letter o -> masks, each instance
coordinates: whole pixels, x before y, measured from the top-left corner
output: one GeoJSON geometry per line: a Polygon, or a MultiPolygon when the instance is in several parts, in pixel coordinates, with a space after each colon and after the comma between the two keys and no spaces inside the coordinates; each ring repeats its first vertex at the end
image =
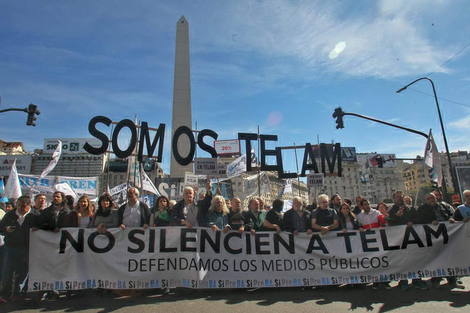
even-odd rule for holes
{"type": "Polygon", "coordinates": [[[108,231],[105,235],[108,239],[108,243],[106,247],[102,248],[98,248],[94,243],[96,237],[100,235],[98,232],[93,232],[88,238],[88,245],[91,250],[96,253],[106,253],[108,252],[114,247],[115,243],[115,237],[109,232],[108,231]]]}
{"type": "Polygon", "coordinates": [[[193,159],[195,152],[195,150],[196,146],[194,137],[192,132],[190,128],[186,126],[180,126],[175,132],[173,136],[172,143],[172,149],[173,155],[175,159],[178,163],[179,164],[183,166],[190,164],[193,159]],[[187,156],[183,158],[179,153],[177,144],[180,136],[182,135],[185,134],[188,136],[190,143],[190,147],[189,152],[187,156]]]}
{"type": "Polygon", "coordinates": [[[113,133],[112,140],[112,147],[116,157],[124,159],[131,155],[137,143],[137,131],[134,122],[128,119],[124,119],[119,122],[116,126],[113,133]],[[131,132],[131,140],[128,148],[124,151],[119,148],[118,141],[118,137],[119,133],[124,127],[128,127],[131,132]]]}

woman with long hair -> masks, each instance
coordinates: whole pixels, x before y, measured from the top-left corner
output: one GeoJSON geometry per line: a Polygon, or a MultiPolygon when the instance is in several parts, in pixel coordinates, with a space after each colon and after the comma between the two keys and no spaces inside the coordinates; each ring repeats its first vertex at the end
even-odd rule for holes
{"type": "Polygon", "coordinates": [[[343,232],[347,232],[349,230],[358,230],[359,228],[355,214],[351,211],[350,205],[346,203],[343,203],[340,208],[339,217],[339,225],[343,232]]]}
{"type": "Polygon", "coordinates": [[[208,210],[206,220],[207,218],[207,226],[212,228],[214,231],[218,231],[222,230],[226,233],[230,228],[228,221],[229,210],[226,205],[224,198],[219,195],[212,198],[211,205],[208,210]]]}
{"type": "Polygon", "coordinates": [[[102,234],[106,234],[108,228],[117,228],[119,225],[118,216],[118,212],[114,207],[114,203],[110,195],[106,193],[102,195],[99,199],[98,204],[98,208],[96,212],[93,216],[92,222],[90,224],[89,228],[97,228],[98,233],[102,234]]]}
{"type": "Polygon", "coordinates": [[[169,202],[168,198],[165,196],[159,196],[156,201],[153,212],[150,217],[150,226],[153,227],[159,227],[168,226],[170,225],[169,202]]]}
{"type": "Polygon", "coordinates": [[[92,205],[90,200],[88,196],[84,195],[79,198],[76,207],[74,211],[76,215],[78,222],[77,224],[79,228],[84,228],[88,227],[91,222],[93,216],[92,205]]]}

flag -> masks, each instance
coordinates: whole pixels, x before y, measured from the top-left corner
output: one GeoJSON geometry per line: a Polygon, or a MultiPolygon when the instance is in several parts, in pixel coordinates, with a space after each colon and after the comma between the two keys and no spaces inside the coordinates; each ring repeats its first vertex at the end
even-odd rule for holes
{"type": "Polygon", "coordinates": [[[143,167],[141,167],[142,188],[142,189],[158,196],[162,196],[161,195],[157,190],[155,186],[150,179],[143,169],[143,167]]]}
{"type": "Polygon", "coordinates": [[[20,183],[16,166],[16,159],[15,159],[12,165],[11,169],[7,183],[5,187],[5,190],[4,197],[13,198],[18,198],[22,195],[20,183]]]}
{"type": "Polygon", "coordinates": [[[5,189],[3,177],[1,178],[0,179],[0,199],[2,203],[4,203],[8,201],[9,200],[5,197],[4,196],[5,189]]]}
{"type": "Polygon", "coordinates": [[[69,183],[65,182],[63,183],[59,183],[54,185],[54,189],[57,191],[63,192],[66,196],[72,196],[74,199],[74,204],[78,202],[78,196],[74,189],[71,187],[69,183]]]}
{"type": "Polygon", "coordinates": [[[292,193],[292,186],[291,179],[286,179],[284,183],[283,187],[280,192],[278,196],[278,198],[282,198],[283,195],[288,193],[292,193]]]}
{"type": "Polygon", "coordinates": [[[443,177],[442,168],[440,157],[437,147],[433,138],[431,130],[430,130],[428,139],[426,145],[424,156],[424,164],[430,167],[429,172],[429,176],[432,182],[437,183],[439,187],[442,185],[442,181],[443,177]]]}
{"type": "Polygon", "coordinates": [[[48,165],[42,172],[38,180],[36,181],[39,181],[49,174],[56,166],[60,158],[61,154],[62,147],[62,143],[59,139],[58,141],[58,145],[56,149],[53,153],[52,155],[52,159],[48,165]]]}

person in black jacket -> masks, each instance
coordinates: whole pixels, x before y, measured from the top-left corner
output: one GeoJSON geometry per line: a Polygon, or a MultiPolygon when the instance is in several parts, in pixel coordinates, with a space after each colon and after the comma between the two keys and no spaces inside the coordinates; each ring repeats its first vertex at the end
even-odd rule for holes
{"type": "Polygon", "coordinates": [[[229,225],[232,230],[238,230],[239,233],[241,233],[246,230],[246,231],[250,231],[250,230],[249,226],[245,225],[245,219],[241,205],[241,201],[238,197],[234,197],[231,202],[231,206],[229,209],[228,221],[229,225]]]}
{"type": "Polygon", "coordinates": [[[124,229],[127,227],[142,227],[146,230],[149,226],[150,218],[150,210],[146,204],[138,200],[139,193],[138,189],[131,187],[127,193],[127,202],[118,209],[118,222],[121,228],[124,229]]]}
{"type": "Polygon", "coordinates": [[[4,265],[2,278],[3,282],[3,286],[1,302],[5,302],[11,299],[15,302],[19,297],[20,283],[23,283],[27,275],[28,268],[29,252],[29,239],[30,229],[35,229],[38,225],[38,220],[40,214],[38,210],[31,208],[30,203],[31,199],[27,196],[21,196],[17,202],[17,208],[6,213],[0,223],[0,233],[5,236],[5,248],[4,265]],[[13,278],[16,271],[17,276],[13,290],[12,289],[13,278]]]}
{"type": "MultiPolygon", "coordinates": [[[[284,204],[283,200],[277,199],[275,201],[274,199],[272,206],[274,207],[267,213],[265,221],[263,222],[263,226],[265,230],[270,231],[275,231],[279,234],[284,228],[283,220],[283,216],[281,212],[283,208],[284,204]]],[[[305,212],[309,213],[307,210],[305,212]]]]}
{"type": "Polygon", "coordinates": [[[318,208],[312,212],[311,217],[311,229],[314,231],[320,231],[323,236],[330,231],[337,229],[339,224],[338,219],[338,215],[335,209],[328,208],[329,197],[325,194],[323,194],[318,197],[318,208]]]}
{"type": "Polygon", "coordinates": [[[78,220],[75,215],[71,215],[71,211],[68,207],[66,197],[64,193],[57,190],[53,195],[53,200],[51,206],[40,211],[39,226],[38,228],[55,232],[59,232],[59,229],[67,227],[78,227],[78,220]]]}
{"type": "Polygon", "coordinates": [[[288,232],[291,232],[296,235],[300,232],[306,232],[310,230],[310,215],[308,211],[303,211],[302,201],[300,197],[293,197],[293,207],[284,214],[283,218],[283,222],[284,230],[288,232]]]}

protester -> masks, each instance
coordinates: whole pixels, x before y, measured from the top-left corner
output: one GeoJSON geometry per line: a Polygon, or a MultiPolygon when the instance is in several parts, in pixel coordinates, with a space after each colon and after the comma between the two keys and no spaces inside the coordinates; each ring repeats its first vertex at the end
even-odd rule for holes
{"type": "Polygon", "coordinates": [[[165,196],[159,196],[155,202],[155,206],[154,207],[153,212],[150,217],[150,226],[155,227],[160,227],[169,226],[170,224],[170,217],[169,206],[168,208],[169,201],[167,197],[165,196]]]}
{"type": "Polygon", "coordinates": [[[170,200],[169,203],[169,209],[171,212],[172,207],[177,203],[175,200],[170,200]]]}
{"type": "Polygon", "coordinates": [[[91,202],[88,196],[84,195],[79,198],[77,205],[76,210],[71,212],[71,217],[77,220],[76,224],[77,224],[79,228],[86,228],[90,225],[92,218],[93,215],[91,202]]]}
{"type": "Polygon", "coordinates": [[[213,231],[219,231],[223,230],[224,233],[228,231],[230,228],[228,220],[229,209],[226,207],[225,200],[222,196],[218,195],[212,199],[211,204],[206,216],[207,221],[206,223],[207,227],[211,227],[213,231]]]}
{"type": "Polygon", "coordinates": [[[355,214],[351,212],[350,205],[346,202],[341,205],[341,207],[339,217],[339,229],[346,233],[349,230],[358,230],[359,226],[355,214]]]}
{"type": "Polygon", "coordinates": [[[296,235],[300,232],[306,232],[311,229],[309,224],[310,218],[310,214],[306,211],[303,210],[302,201],[300,197],[297,196],[293,198],[293,207],[284,214],[283,218],[283,222],[284,230],[292,233],[296,235]]]}
{"type": "Polygon", "coordinates": [[[352,200],[348,198],[345,198],[343,201],[343,203],[347,203],[351,209],[352,205],[352,200]]]}
{"type": "Polygon", "coordinates": [[[377,205],[376,210],[377,210],[383,215],[384,219],[382,225],[383,227],[388,225],[387,222],[388,224],[387,220],[389,216],[389,210],[387,206],[384,202],[381,202],[377,205]]]}
{"type": "Polygon", "coordinates": [[[316,199],[317,198],[313,197],[312,203],[313,204],[307,205],[306,210],[311,214],[315,209],[316,211],[317,207],[316,199]]]}
{"type": "Polygon", "coordinates": [[[74,206],[74,200],[75,200],[73,196],[69,195],[66,195],[66,201],[69,208],[73,208],[74,206]]]}
{"type": "Polygon", "coordinates": [[[51,231],[58,232],[60,228],[71,227],[78,227],[78,221],[76,217],[72,215],[70,210],[67,204],[66,198],[64,192],[56,191],[53,195],[52,205],[40,211],[39,226],[38,228],[51,231]]]}
{"type": "Polygon", "coordinates": [[[444,201],[443,200],[443,193],[439,190],[434,190],[433,193],[436,197],[437,203],[449,210],[453,210],[452,206],[447,203],[444,201]]]}
{"type": "Polygon", "coordinates": [[[239,198],[236,197],[231,200],[231,206],[229,210],[228,221],[229,225],[232,230],[237,230],[241,233],[246,230],[246,232],[250,230],[249,226],[245,225],[245,219],[244,212],[241,207],[241,201],[239,198]]]}
{"type": "Polygon", "coordinates": [[[455,212],[455,213],[454,217],[456,221],[462,221],[466,223],[470,220],[470,190],[466,190],[463,192],[464,200],[464,204],[460,205],[455,212]]]}
{"type": "Polygon", "coordinates": [[[359,230],[362,231],[365,229],[369,229],[382,227],[382,226],[385,222],[383,215],[377,210],[373,209],[371,209],[369,201],[365,199],[364,198],[361,202],[362,211],[357,217],[357,218],[359,225],[359,230]]]}
{"type": "Polygon", "coordinates": [[[244,215],[246,224],[248,224],[252,233],[257,232],[255,231],[263,230],[263,224],[266,218],[266,211],[263,209],[259,209],[261,208],[258,199],[254,198],[252,198],[249,202],[249,210],[245,211],[244,215]]]}
{"type": "MultiPolygon", "coordinates": [[[[413,208],[408,207],[404,202],[404,194],[402,190],[398,190],[393,193],[393,198],[394,204],[389,212],[388,224],[392,226],[395,225],[407,225],[407,227],[413,227],[413,223],[414,224],[419,222],[419,216],[417,210],[413,208]]],[[[412,285],[423,290],[428,290],[429,288],[426,283],[419,279],[412,279],[412,285]]],[[[411,288],[407,280],[400,280],[399,285],[403,291],[409,290],[411,288]]]]}
{"type": "Polygon", "coordinates": [[[330,208],[336,209],[335,210],[339,215],[341,204],[342,204],[342,200],[339,194],[334,194],[336,195],[333,195],[330,201],[330,208]]]}
{"type": "Polygon", "coordinates": [[[356,197],[356,205],[352,211],[356,216],[361,213],[362,209],[361,204],[360,206],[361,201],[365,198],[364,197],[359,195],[357,196],[356,197]]]}
{"type": "Polygon", "coordinates": [[[45,208],[46,204],[46,198],[45,194],[37,194],[34,199],[34,208],[39,211],[41,211],[45,208]]]}
{"type": "Polygon", "coordinates": [[[314,231],[320,231],[322,235],[324,235],[331,230],[336,230],[339,226],[338,220],[338,216],[337,211],[331,208],[328,208],[329,196],[323,194],[318,197],[318,208],[312,212],[311,219],[311,226],[314,231]]]}
{"type": "Polygon", "coordinates": [[[268,231],[275,231],[279,234],[283,229],[284,231],[283,220],[283,216],[281,212],[283,208],[284,204],[283,200],[277,199],[273,201],[273,208],[267,212],[266,218],[263,224],[264,229],[268,231]]]}
{"type": "Polygon", "coordinates": [[[101,234],[106,234],[109,228],[115,228],[119,227],[119,220],[118,211],[114,208],[114,203],[110,195],[106,193],[101,196],[98,201],[98,208],[96,212],[93,216],[92,221],[89,227],[97,228],[97,232],[101,234]]]}
{"type": "Polygon", "coordinates": [[[413,207],[413,203],[412,205],[413,201],[412,198],[409,196],[405,196],[404,199],[404,203],[409,207],[413,207]]]}
{"type": "MultiPolygon", "coordinates": [[[[441,222],[447,221],[451,223],[456,222],[453,218],[453,211],[451,211],[447,208],[437,203],[437,199],[433,193],[430,193],[425,196],[425,203],[419,207],[418,211],[420,218],[420,223],[425,224],[430,224],[437,225],[441,222]]],[[[454,276],[446,277],[448,283],[451,288],[459,288],[463,289],[465,287],[462,285],[457,283],[457,278],[454,276]]],[[[437,277],[433,277],[431,281],[433,288],[438,288],[442,279],[443,278],[437,277]]]]}
{"type": "Polygon", "coordinates": [[[27,275],[29,258],[29,243],[30,229],[38,227],[40,212],[30,206],[30,200],[29,196],[21,196],[17,201],[17,208],[6,213],[0,224],[0,233],[5,236],[4,247],[5,251],[2,277],[3,287],[1,295],[0,302],[6,302],[10,300],[14,302],[18,300],[20,295],[20,284],[24,283],[27,275]],[[16,279],[13,287],[13,279],[16,275],[16,279]]]}
{"type": "Polygon", "coordinates": [[[171,225],[176,226],[185,226],[189,228],[200,226],[198,224],[198,215],[196,203],[194,201],[194,193],[192,187],[186,186],[183,191],[183,199],[174,205],[171,211],[170,215],[171,225]]]}
{"type": "Polygon", "coordinates": [[[149,227],[150,211],[146,204],[138,200],[139,193],[138,189],[132,187],[128,189],[127,196],[127,203],[123,204],[118,210],[118,222],[121,228],[124,229],[127,227],[143,227],[143,229],[147,229],[149,227]]]}

